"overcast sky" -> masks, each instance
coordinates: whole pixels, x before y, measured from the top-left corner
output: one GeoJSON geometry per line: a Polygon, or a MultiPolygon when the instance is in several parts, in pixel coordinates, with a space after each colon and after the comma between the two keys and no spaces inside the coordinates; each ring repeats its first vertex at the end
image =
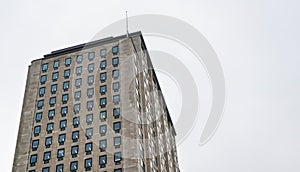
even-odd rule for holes
{"type": "MultiPolygon", "coordinates": [[[[199,139],[210,107],[209,81],[206,77],[205,72],[202,66],[192,76],[199,76],[196,80],[200,97],[200,113],[197,123],[189,136],[178,147],[179,164],[182,171],[223,172],[300,172],[300,119],[299,115],[300,79],[299,70],[300,20],[299,1],[295,0],[189,0],[181,1],[175,0],[151,1],[129,0],[108,1],[50,0],[12,0],[10,1],[1,1],[0,9],[0,43],[2,60],[1,64],[1,107],[0,112],[2,119],[0,123],[1,141],[0,145],[1,159],[1,171],[11,171],[25,86],[27,67],[33,59],[39,58],[53,50],[89,41],[99,31],[110,24],[123,18],[125,11],[129,11],[130,16],[146,14],[158,14],[172,16],[187,22],[197,29],[204,35],[216,51],[224,71],[226,84],[226,107],[223,120],[213,138],[205,146],[199,146],[199,139]]],[[[161,85],[174,121],[178,119],[181,103],[180,89],[176,83],[176,78],[172,78],[162,72],[158,72],[161,85]]],[[[145,41],[149,49],[158,50],[180,55],[179,60],[184,58],[183,51],[170,49],[172,43],[162,46],[162,42],[168,43],[168,40],[160,40],[156,38],[146,37],[145,41]]],[[[155,59],[154,64],[159,63],[159,59],[155,59]]],[[[190,66],[192,72],[196,67],[190,66]]]]}

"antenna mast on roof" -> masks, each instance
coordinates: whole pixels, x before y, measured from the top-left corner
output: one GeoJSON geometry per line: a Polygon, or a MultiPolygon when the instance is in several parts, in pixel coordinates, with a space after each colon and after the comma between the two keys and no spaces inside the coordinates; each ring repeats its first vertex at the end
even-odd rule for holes
{"type": "Polygon", "coordinates": [[[126,10],[126,29],[127,37],[129,37],[128,24],[128,15],[126,10]]]}

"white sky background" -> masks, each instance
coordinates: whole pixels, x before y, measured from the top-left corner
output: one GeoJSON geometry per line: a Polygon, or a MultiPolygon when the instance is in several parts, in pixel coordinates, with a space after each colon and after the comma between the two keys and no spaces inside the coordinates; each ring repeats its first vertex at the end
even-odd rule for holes
{"type": "MultiPolygon", "coordinates": [[[[199,30],[209,41],[214,48],[218,55],[224,70],[227,89],[227,102],[223,120],[218,130],[212,140],[204,146],[198,146],[200,134],[204,124],[205,116],[201,116],[194,130],[184,142],[178,146],[181,171],[224,172],[300,172],[300,166],[300,121],[299,113],[300,81],[299,68],[300,22],[299,2],[295,0],[213,0],[187,0],[183,1],[173,0],[160,1],[156,0],[148,1],[133,0],[129,1],[114,1],[44,0],[40,1],[34,0],[20,1],[14,0],[0,2],[0,43],[2,59],[0,73],[2,79],[1,90],[1,107],[0,112],[2,119],[0,123],[1,140],[0,145],[1,159],[0,163],[1,171],[11,171],[25,86],[27,67],[33,59],[39,58],[53,50],[85,42],[91,39],[101,29],[115,21],[123,18],[126,9],[131,16],[143,14],[159,14],[172,16],[184,20],[199,30]]],[[[174,93],[177,89],[175,83],[168,85],[169,81],[166,76],[160,75],[162,88],[175,122],[181,100],[174,93]]],[[[203,85],[198,91],[204,95],[200,100],[203,113],[208,111],[209,103],[209,97],[205,74],[200,73],[198,84],[203,85]]],[[[155,46],[155,39],[150,38],[145,40],[149,49],[157,49],[161,46],[155,46]]]]}

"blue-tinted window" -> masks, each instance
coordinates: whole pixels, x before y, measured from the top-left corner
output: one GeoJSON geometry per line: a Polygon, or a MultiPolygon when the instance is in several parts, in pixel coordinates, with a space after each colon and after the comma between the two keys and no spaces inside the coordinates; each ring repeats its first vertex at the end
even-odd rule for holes
{"type": "Polygon", "coordinates": [[[63,84],[63,89],[64,91],[68,91],[69,87],[69,81],[65,82],[63,84]]]}
{"type": "Polygon", "coordinates": [[[37,123],[41,121],[42,117],[42,112],[38,112],[40,113],[36,113],[36,115],[35,119],[37,123]]]}
{"type": "Polygon", "coordinates": [[[100,113],[100,117],[101,121],[104,121],[107,117],[107,111],[101,111],[100,113]]]}
{"type": "Polygon", "coordinates": [[[63,145],[66,139],[66,134],[60,134],[58,140],[59,145],[63,145]]]}
{"type": "Polygon", "coordinates": [[[120,108],[114,108],[113,111],[113,115],[115,118],[119,118],[120,112],[120,108]]]}
{"type": "Polygon", "coordinates": [[[54,127],[54,123],[48,123],[47,126],[46,130],[48,134],[52,133],[54,127]]]}
{"type": "Polygon", "coordinates": [[[94,83],[94,76],[88,76],[88,84],[91,85],[94,83]]]}
{"type": "Polygon", "coordinates": [[[106,49],[101,49],[100,51],[100,55],[101,57],[105,57],[106,55],[106,49]]]}
{"type": "Polygon", "coordinates": [[[99,148],[101,151],[105,151],[107,146],[107,142],[105,138],[104,140],[100,140],[99,143],[99,148]]]}
{"type": "Polygon", "coordinates": [[[82,55],[78,55],[76,59],[77,63],[80,64],[83,60],[83,56],[82,55]]]}
{"type": "Polygon", "coordinates": [[[88,114],[86,117],[86,123],[89,124],[87,125],[92,124],[93,120],[93,114],[88,114]]]}
{"type": "Polygon", "coordinates": [[[119,148],[121,144],[121,138],[119,135],[118,137],[114,137],[114,146],[117,148],[119,148]]]}
{"type": "Polygon", "coordinates": [[[88,101],[87,103],[87,107],[88,111],[91,111],[92,110],[94,105],[94,101],[88,101]]]}
{"type": "Polygon", "coordinates": [[[101,82],[105,82],[107,77],[106,74],[106,72],[102,73],[100,73],[100,80],[101,82]]]}
{"type": "Polygon", "coordinates": [[[115,153],[114,156],[114,162],[120,162],[122,160],[121,153],[122,152],[117,152],[119,153],[115,153]]]}
{"type": "Polygon", "coordinates": [[[51,107],[55,105],[56,101],[56,97],[51,97],[49,101],[49,104],[51,107]]]}
{"type": "Polygon", "coordinates": [[[107,65],[106,60],[104,60],[100,62],[100,69],[103,70],[105,69],[107,65]]]}
{"type": "Polygon", "coordinates": [[[119,82],[115,82],[114,84],[113,82],[113,89],[115,92],[119,90],[120,87],[119,82]]]}
{"type": "Polygon", "coordinates": [[[39,96],[42,97],[44,96],[45,92],[45,87],[43,87],[39,89],[39,96]]]}
{"type": "Polygon", "coordinates": [[[35,151],[36,151],[39,145],[39,140],[33,140],[32,143],[32,150],[35,151]]]}
{"type": "Polygon", "coordinates": [[[71,172],[75,172],[78,168],[78,161],[75,161],[70,163],[70,168],[71,172]]]}
{"type": "Polygon", "coordinates": [[[86,136],[89,140],[93,135],[93,128],[90,128],[86,129],[86,136]]]}
{"type": "Polygon", "coordinates": [[[74,110],[75,114],[78,114],[79,113],[81,108],[80,105],[81,104],[75,104],[74,106],[74,110]]]}
{"type": "Polygon", "coordinates": [[[51,92],[52,94],[56,94],[57,88],[57,84],[55,84],[51,86],[51,92]]]}
{"type": "Polygon", "coordinates": [[[113,78],[115,79],[119,77],[119,70],[117,69],[115,70],[113,70],[112,73],[113,78]]]}
{"type": "Polygon", "coordinates": [[[46,137],[45,140],[45,144],[46,148],[49,148],[51,146],[52,142],[52,136],[50,137],[46,137]]]}
{"type": "Polygon", "coordinates": [[[114,55],[118,54],[119,50],[119,47],[118,46],[114,46],[112,49],[112,51],[113,55],[114,55]]]}
{"type": "Polygon", "coordinates": [[[82,71],[82,67],[80,66],[81,67],[76,67],[76,75],[79,76],[81,75],[82,71]]]}
{"type": "Polygon", "coordinates": [[[78,127],[78,126],[80,123],[80,117],[77,117],[73,118],[73,124],[74,128],[78,127]]]}
{"type": "Polygon", "coordinates": [[[61,110],[61,116],[64,117],[67,115],[68,111],[68,107],[62,107],[61,110]]]}
{"type": "Polygon", "coordinates": [[[60,160],[62,160],[63,156],[64,158],[65,153],[65,149],[64,148],[62,149],[58,149],[57,154],[57,158],[60,160]]]}
{"type": "Polygon", "coordinates": [[[55,114],[55,110],[53,109],[51,110],[49,110],[48,113],[48,119],[51,120],[54,118],[55,114]]]}
{"type": "Polygon", "coordinates": [[[106,93],[107,89],[107,86],[106,85],[102,85],[101,87],[100,85],[100,92],[102,95],[106,93]]]}
{"type": "Polygon", "coordinates": [[[44,163],[48,163],[51,157],[51,152],[49,151],[50,152],[45,152],[44,155],[44,159],[43,157],[44,163]]]}
{"type": "Polygon", "coordinates": [[[57,81],[59,74],[58,72],[54,72],[53,74],[52,72],[52,80],[53,82],[57,81]]]}
{"type": "Polygon", "coordinates": [[[113,128],[115,132],[119,132],[121,128],[121,123],[120,122],[117,122],[113,123],[113,128]]]}
{"type": "Polygon", "coordinates": [[[70,77],[70,69],[68,69],[64,71],[64,78],[66,79],[70,77]]]}
{"type": "Polygon", "coordinates": [[[66,58],[65,60],[65,64],[67,67],[70,66],[71,62],[71,58],[66,58]]]}
{"type": "Polygon", "coordinates": [[[76,88],[80,88],[80,87],[82,84],[82,79],[80,78],[75,80],[75,84],[76,88]]]}
{"type": "Polygon", "coordinates": [[[72,146],[71,151],[71,153],[72,157],[77,156],[79,149],[78,151],[79,147],[77,146],[72,146]]]}
{"type": "Polygon", "coordinates": [[[30,160],[30,166],[35,166],[35,165],[37,161],[37,155],[35,154],[33,155],[31,155],[30,160]]]}
{"type": "Polygon", "coordinates": [[[88,70],[90,73],[94,71],[94,63],[92,63],[88,65],[88,70]]]}
{"type": "Polygon", "coordinates": [[[119,57],[116,57],[112,59],[112,65],[116,67],[117,65],[118,67],[119,61],[119,57]]]}
{"type": "Polygon", "coordinates": [[[122,169],[115,169],[114,172],[122,172],[122,169]]]}
{"type": "Polygon", "coordinates": [[[63,172],[64,165],[62,164],[60,164],[56,166],[56,172],[63,172]]]}
{"type": "Polygon", "coordinates": [[[99,164],[101,168],[105,167],[105,166],[107,162],[107,156],[105,155],[103,155],[99,157],[99,164]]]}
{"type": "Polygon", "coordinates": [[[42,75],[44,76],[41,76],[40,82],[41,84],[45,84],[47,80],[47,75],[42,75]]]}
{"type": "Polygon", "coordinates": [[[75,92],[74,96],[75,100],[80,100],[81,96],[81,91],[76,91],[78,92],[75,92]]]}
{"type": "Polygon", "coordinates": [[[93,144],[91,143],[86,143],[85,146],[85,151],[87,154],[91,153],[91,152],[93,148],[93,144]]]}
{"type": "Polygon", "coordinates": [[[65,104],[68,102],[69,96],[68,94],[64,94],[62,97],[62,101],[64,105],[65,104]]]}
{"type": "Polygon", "coordinates": [[[72,138],[73,142],[74,142],[78,141],[79,137],[79,131],[76,131],[72,132],[72,138]]]}
{"type": "Polygon", "coordinates": [[[89,54],[88,52],[88,58],[90,61],[94,59],[95,55],[95,53],[94,52],[90,52],[89,54]]]}
{"type": "Polygon", "coordinates": [[[91,169],[92,165],[92,158],[87,158],[89,159],[85,159],[85,165],[86,171],[89,171],[91,169]]]}
{"type": "Polygon", "coordinates": [[[105,107],[107,103],[107,99],[105,98],[100,98],[100,105],[101,107],[105,107]]]}
{"type": "Polygon", "coordinates": [[[107,126],[105,125],[101,125],[99,129],[101,131],[99,131],[101,135],[105,135],[107,131],[107,126]]]}
{"type": "Polygon", "coordinates": [[[38,109],[42,109],[44,105],[44,100],[39,100],[37,104],[38,109]]]}
{"type": "Polygon", "coordinates": [[[60,127],[61,131],[65,130],[65,129],[67,125],[67,120],[64,120],[60,121],[60,127]]]}
{"type": "Polygon", "coordinates": [[[50,167],[44,167],[42,170],[42,172],[50,172],[50,167]]]}
{"type": "Polygon", "coordinates": [[[42,71],[45,72],[48,70],[48,63],[44,64],[42,66],[42,71]]]}
{"type": "Polygon", "coordinates": [[[41,126],[39,125],[37,126],[35,126],[34,129],[34,135],[35,137],[39,135],[41,131],[41,126]]]}
{"type": "Polygon", "coordinates": [[[59,68],[60,63],[59,60],[56,60],[55,62],[54,60],[53,67],[55,70],[59,68]]]}
{"type": "Polygon", "coordinates": [[[119,104],[120,100],[120,96],[118,95],[114,95],[113,98],[113,103],[115,104],[119,104]]]}
{"type": "Polygon", "coordinates": [[[87,89],[87,95],[90,99],[94,94],[94,88],[91,88],[87,89]]]}

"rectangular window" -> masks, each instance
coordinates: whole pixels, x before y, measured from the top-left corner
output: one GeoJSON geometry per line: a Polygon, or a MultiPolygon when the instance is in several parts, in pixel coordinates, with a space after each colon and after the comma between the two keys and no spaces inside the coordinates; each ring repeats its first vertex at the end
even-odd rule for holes
{"type": "Polygon", "coordinates": [[[60,134],[58,140],[59,145],[64,145],[64,143],[66,139],[66,134],[60,134]]]}
{"type": "Polygon", "coordinates": [[[100,73],[100,80],[101,82],[105,82],[107,77],[106,74],[106,72],[102,73],[100,73]]]}
{"type": "Polygon", "coordinates": [[[93,144],[91,143],[86,143],[85,146],[85,151],[88,156],[89,153],[90,155],[93,148],[93,144]]]}
{"type": "Polygon", "coordinates": [[[42,118],[42,112],[38,112],[40,113],[36,113],[35,119],[38,124],[41,120],[42,118]]]}
{"type": "Polygon", "coordinates": [[[102,122],[106,120],[107,116],[107,111],[101,111],[100,114],[100,119],[102,122]]]}
{"type": "Polygon", "coordinates": [[[120,108],[114,108],[113,113],[113,114],[115,118],[115,119],[120,117],[120,108]]]}
{"type": "Polygon", "coordinates": [[[105,70],[105,69],[107,65],[106,60],[104,60],[100,62],[100,68],[101,70],[105,70]]]}
{"type": "Polygon", "coordinates": [[[80,122],[80,117],[77,117],[73,118],[73,124],[74,128],[77,128],[79,126],[80,122]]]}
{"type": "Polygon", "coordinates": [[[57,81],[59,74],[58,72],[54,72],[53,74],[52,72],[52,81],[55,82],[57,81]]]}
{"type": "Polygon", "coordinates": [[[99,157],[99,162],[100,168],[105,168],[107,161],[107,156],[105,155],[103,155],[99,157]]]}
{"type": "Polygon", "coordinates": [[[116,57],[112,59],[112,65],[115,67],[117,67],[119,63],[119,57],[116,57]]]}
{"type": "Polygon", "coordinates": [[[60,65],[60,61],[59,60],[55,60],[53,64],[53,69],[56,70],[58,69],[60,65]]]}
{"type": "Polygon", "coordinates": [[[100,98],[100,105],[103,109],[105,107],[107,103],[107,99],[105,98],[100,98]]]}
{"type": "Polygon", "coordinates": [[[122,152],[117,152],[119,153],[115,153],[114,156],[114,161],[116,164],[120,164],[121,160],[122,160],[121,153],[122,152]]]}
{"type": "Polygon", "coordinates": [[[70,69],[68,69],[64,71],[64,78],[67,79],[70,77],[70,69]]]}
{"type": "Polygon", "coordinates": [[[121,137],[120,136],[118,137],[114,137],[114,144],[115,148],[120,148],[121,142],[121,137]]]}
{"type": "Polygon", "coordinates": [[[113,127],[114,131],[118,133],[119,132],[120,132],[121,127],[121,123],[119,122],[115,122],[114,124],[113,122],[113,127]]]}
{"type": "Polygon", "coordinates": [[[106,134],[107,130],[107,126],[105,125],[101,125],[99,129],[101,131],[99,131],[102,137],[103,136],[106,134]]]}
{"type": "Polygon", "coordinates": [[[49,120],[53,120],[53,119],[55,115],[55,109],[51,109],[53,110],[49,110],[48,113],[48,118],[49,120]]]}
{"type": "Polygon", "coordinates": [[[116,79],[119,77],[119,70],[117,69],[115,70],[113,70],[112,73],[113,78],[116,79]]]}
{"type": "Polygon", "coordinates": [[[77,157],[78,152],[79,150],[78,151],[79,147],[77,146],[72,146],[71,151],[72,158],[73,158],[77,157]]]}
{"type": "Polygon", "coordinates": [[[91,88],[87,89],[87,94],[88,98],[92,98],[92,97],[94,94],[94,88],[91,88]]]}
{"type": "Polygon", "coordinates": [[[65,66],[68,67],[71,65],[71,58],[66,58],[65,61],[65,66]]]}
{"type": "Polygon", "coordinates": [[[63,172],[64,165],[62,164],[60,164],[56,166],[56,172],[63,172]]]}
{"type": "Polygon", "coordinates": [[[119,104],[120,100],[120,95],[114,95],[113,98],[113,102],[115,105],[119,104]]]}
{"type": "Polygon", "coordinates": [[[41,126],[39,125],[40,126],[35,126],[34,129],[34,134],[35,138],[37,136],[39,136],[41,130],[41,126]]]}
{"type": "Polygon", "coordinates": [[[50,172],[50,167],[44,167],[43,169],[42,167],[42,172],[50,172]]]}
{"type": "Polygon", "coordinates": [[[75,104],[74,107],[74,113],[77,114],[79,113],[81,108],[80,105],[81,104],[75,104]]]}
{"type": "Polygon", "coordinates": [[[79,76],[81,75],[82,71],[82,67],[80,66],[81,67],[76,67],[76,75],[79,76]]]}
{"type": "Polygon", "coordinates": [[[47,130],[47,134],[53,133],[52,132],[54,127],[54,123],[48,123],[47,125],[46,132],[47,130]]]}
{"type": "Polygon", "coordinates": [[[106,85],[102,85],[101,87],[100,85],[100,91],[101,95],[104,95],[105,94],[107,90],[107,86],[106,85]]]}
{"type": "Polygon", "coordinates": [[[64,117],[68,114],[68,107],[62,107],[61,110],[61,116],[64,117]]]}
{"type": "Polygon", "coordinates": [[[39,89],[39,97],[43,97],[45,93],[45,87],[43,87],[39,89]]]}
{"type": "Polygon", "coordinates": [[[35,165],[37,161],[37,155],[35,154],[33,155],[31,155],[30,160],[30,166],[35,166],[35,165]]]}
{"type": "Polygon", "coordinates": [[[42,66],[42,72],[46,72],[48,69],[48,63],[44,64],[42,66]]]}
{"type": "Polygon", "coordinates": [[[70,171],[72,172],[76,172],[78,169],[78,161],[74,161],[70,163],[70,171]]]}
{"type": "Polygon", "coordinates": [[[53,107],[56,103],[56,97],[51,97],[49,101],[49,103],[50,107],[53,107]]]}
{"type": "Polygon", "coordinates": [[[57,84],[53,84],[55,85],[51,85],[51,92],[52,94],[56,94],[57,90],[57,84]]]}
{"type": "Polygon", "coordinates": [[[86,122],[88,125],[92,124],[93,120],[93,114],[88,114],[86,117],[86,122]]]}
{"type": "Polygon", "coordinates": [[[82,84],[82,79],[80,78],[78,79],[76,79],[75,82],[75,86],[76,88],[80,88],[82,84]]]}
{"type": "Polygon", "coordinates": [[[122,171],[121,167],[120,169],[115,169],[114,172],[122,172],[122,171]]]}
{"type": "Polygon", "coordinates": [[[101,57],[105,57],[106,55],[106,49],[101,49],[100,51],[100,55],[101,57]]]}
{"type": "Polygon", "coordinates": [[[40,82],[41,84],[45,84],[47,80],[47,75],[42,75],[44,76],[41,76],[40,82]]]}
{"type": "Polygon", "coordinates": [[[93,128],[89,128],[87,129],[86,130],[86,135],[87,139],[91,139],[93,135],[93,128]]]}
{"type": "Polygon", "coordinates": [[[39,140],[33,140],[32,143],[32,151],[36,151],[38,148],[39,144],[39,140]]]}
{"type": "Polygon", "coordinates": [[[79,131],[75,131],[73,132],[72,133],[72,138],[73,142],[77,142],[79,138],[79,131]]]}
{"type": "Polygon", "coordinates": [[[94,63],[92,63],[88,65],[88,69],[89,73],[92,73],[94,70],[94,63]]]}
{"type": "Polygon", "coordinates": [[[49,151],[50,152],[45,152],[44,155],[44,159],[43,157],[44,164],[49,163],[49,161],[51,157],[51,152],[49,151]]]}
{"type": "Polygon", "coordinates": [[[69,96],[68,94],[64,94],[62,97],[62,101],[64,105],[65,104],[68,102],[69,96]]]}
{"type": "Polygon", "coordinates": [[[105,151],[107,146],[107,141],[105,138],[104,140],[100,140],[99,143],[99,148],[101,152],[105,151]]]}
{"type": "Polygon", "coordinates": [[[90,171],[92,167],[92,158],[87,158],[89,159],[85,159],[85,169],[86,171],[90,171]]]}
{"type": "Polygon", "coordinates": [[[90,61],[94,59],[95,55],[95,53],[94,52],[90,52],[89,54],[88,52],[88,60],[90,61]]]}
{"type": "Polygon", "coordinates": [[[67,81],[63,83],[63,89],[64,91],[68,91],[69,87],[69,81],[67,81]]]}
{"type": "Polygon", "coordinates": [[[117,92],[118,91],[120,87],[119,82],[115,82],[114,84],[113,82],[113,88],[114,92],[117,92]]]}
{"type": "Polygon", "coordinates": [[[119,47],[118,46],[114,46],[113,48],[112,46],[112,53],[113,55],[117,55],[119,51],[119,47]]]}
{"type": "Polygon", "coordinates": [[[77,93],[76,91],[74,95],[75,101],[76,101],[80,100],[81,96],[81,91],[77,91],[77,93]]]}
{"type": "Polygon", "coordinates": [[[81,64],[83,60],[83,56],[82,55],[78,55],[76,59],[77,63],[80,64],[81,64]]]}
{"type": "Polygon", "coordinates": [[[94,82],[94,76],[88,76],[88,85],[92,85],[94,82]]]}
{"type": "Polygon", "coordinates": [[[62,149],[58,149],[57,154],[58,161],[63,160],[64,155],[65,153],[65,149],[64,148],[62,149]]]}
{"type": "Polygon", "coordinates": [[[46,137],[45,140],[45,144],[46,148],[50,148],[50,147],[52,144],[52,136],[50,137],[46,137]]]}
{"type": "Polygon", "coordinates": [[[60,130],[63,131],[64,131],[67,125],[67,120],[63,120],[61,121],[60,122],[60,130]]]}
{"type": "Polygon", "coordinates": [[[92,111],[94,105],[94,101],[92,100],[93,101],[88,101],[87,103],[87,107],[88,111],[92,111]]]}

